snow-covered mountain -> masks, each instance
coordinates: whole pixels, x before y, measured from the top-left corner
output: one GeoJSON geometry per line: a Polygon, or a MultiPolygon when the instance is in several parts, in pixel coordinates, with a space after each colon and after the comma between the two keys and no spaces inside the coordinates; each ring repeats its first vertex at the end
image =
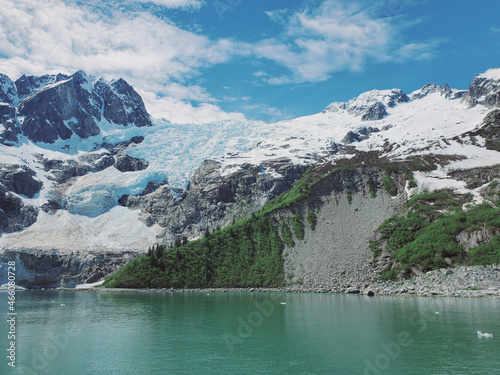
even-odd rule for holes
{"type": "MultiPolygon", "coordinates": [[[[199,124],[173,124],[165,120],[151,120],[139,95],[123,80],[109,82],[91,77],[80,71],[72,75],[23,76],[14,82],[0,74],[0,231],[0,254],[42,252],[46,255],[80,253],[139,254],[156,242],[170,242],[182,236],[197,237],[208,227],[212,229],[243,217],[292,186],[311,164],[350,158],[361,152],[372,152],[380,158],[399,160],[435,155],[449,157],[433,171],[415,173],[420,188],[448,187],[466,191],[466,183],[450,177],[449,171],[499,164],[498,125],[494,112],[485,123],[488,114],[500,106],[500,69],[492,69],[475,77],[467,91],[431,84],[407,95],[398,89],[369,91],[345,103],[332,103],[321,113],[273,124],[236,120],[199,124]],[[485,125],[497,130],[481,132],[485,125]]],[[[84,274],[97,278],[119,264],[114,257],[114,263],[98,272],[84,274]]],[[[472,191],[478,199],[482,199],[477,191],[472,191]]]]}

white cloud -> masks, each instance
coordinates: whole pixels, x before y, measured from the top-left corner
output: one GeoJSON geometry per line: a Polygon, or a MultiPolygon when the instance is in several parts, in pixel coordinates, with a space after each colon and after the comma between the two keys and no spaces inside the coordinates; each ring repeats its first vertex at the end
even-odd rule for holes
{"type": "Polygon", "coordinates": [[[407,44],[403,46],[394,52],[393,55],[396,61],[403,62],[410,59],[417,60],[423,60],[430,59],[434,56],[434,52],[435,48],[431,48],[434,46],[436,47],[441,44],[441,40],[437,40],[433,42],[423,43],[413,43],[407,44]]]}
{"type": "MultiPolygon", "coordinates": [[[[162,104],[171,99],[174,104],[165,114],[175,117],[184,115],[174,113],[175,108],[189,111],[189,100],[213,102],[213,98],[200,86],[183,86],[178,83],[198,74],[201,69],[227,61],[236,53],[238,47],[232,42],[224,39],[215,41],[203,36],[182,29],[145,12],[112,11],[108,16],[93,9],[58,0],[0,0],[0,71],[14,79],[23,74],[39,75],[58,72],[69,73],[82,69],[88,73],[110,79],[122,77],[128,81],[137,89],[150,90],[155,87],[158,94],[164,96],[162,104]],[[178,105],[184,100],[185,106],[178,105]]],[[[155,0],[171,6],[194,5],[192,0],[155,0]]],[[[210,109],[210,116],[214,117],[217,111],[213,108],[200,106],[193,109],[193,113],[205,112],[210,109]]],[[[145,98],[147,107],[153,106],[157,109],[156,103],[151,103],[145,98]]],[[[155,113],[160,116],[161,111],[155,113]]]]}
{"type": "Polygon", "coordinates": [[[490,30],[492,32],[500,33],[500,27],[491,27],[490,30]]]}
{"type": "Polygon", "coordinates": [[[191,10],[198,10],[206,3],[202,0],[132,0],[130,1],[141,3],[152,3],[170,8],[177,8],[191,10]]]}
{"type": "Polygon", "coordinates": [[[289,119],[293,117],[281,109],[264,104],[254,104],[252,105],[246,105],[242,107],[246,111],[254,111],[261,115],[267,116],[267,122],[270,123],[278,122],[279,121],[289,119]]]}
{"type": "Polygon", "coordinates": [[[401,42],[401,31],[423,21],[421,20],[410,22],[399,15],[402,9],[390,9],[389,6],[364,7],[358,2],[342,2],[335,0],[326,0],[318,7],[313,9],[309,8],[294,14],[281,10],[266,13],[271,20],[285,28],[281,34],[263,41],[251,47],[257,56],[271,60],[291,70],[291,76],[272,77],[260,73],[261,78],[270,84],[280,84],[324,81],[330,78],[331,73],[342,70],[359,71],[369,62],[399,61],[423,57],[430,58],[436,43],[416,43],[406,44],[401,42]]]}
{"type": "Polygon", "coordinates": [[[143,98],[147,104],[147,108],[150,114],[154,117],[163,117],[174,123],[199,123],[233,119],[245,119],[244,114],[237,112],[225,112],[219,107],[211,103],[202,103],[197,106],[194,106],[184,100],[171,97],[160,97],[157,93],[150,91],[146,91],[139,89],[138,92],[143,98]]]}

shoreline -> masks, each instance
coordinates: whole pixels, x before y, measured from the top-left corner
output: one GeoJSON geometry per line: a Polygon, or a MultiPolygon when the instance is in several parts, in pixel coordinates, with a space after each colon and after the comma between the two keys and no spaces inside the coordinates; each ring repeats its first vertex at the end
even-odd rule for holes
{"type": "Polygon", "coordinates": [[[281,288],[189,288],[179,289],[169,288],[147,289],[109,288],[56,288],[24,289],[18,291],[63,291],[76,292],[99,293],[166,293],[187,294],[210,293],[246,293],[250,294],[255,293],[267,293],[271,294],[280,293],[307,294],[347,294],[374,297],[379,296],[397,296],[420,297],[443,297],[466,298],[500,298],[500,289],[496,288],[480,289],[469,290],[465,289],[454,292],[445,291],[429,288],[422,290],[417,290],[407,287],[405,282],[402,286],[400,282],[385,282],[377,288],[367,287],[369,288],[361,289],[351,287],[341,291],[331,290],[326,290],[322,288],[285,287],[281,288]]]}
{"type": "Polygon", "coordinates": [[[289,286],[269,288],[262,287],[234,288],[229,287],[221,288],[164,288],[138,289],[90,287],[70,288],[54,288],[24,289],[28,290],[58,290],[78,292],[103,292],[122,293],[141,292],[158,293],[162,292],[175,293],[306,293],[329,294],[339,293],[372,296],[399,296],[422,297],[447,297],[470,298],[500,298],[500,265],[488,265],[484,266],[464,266],[434,270],[410,279],[395,281],[378,281],[356,286],[338,287],[321,285],[317,286],[293,285],[289,286]]]}
{"type": "MultiPolygon", "coordinates": [[[[364,289],[352,288],[348,288],[342,291],[328,290],[313,288],[295,288],[291,287],[275,288],[192,288],[178,289],[170,288],[148,289],[105,288],[88,288],[74,289],[68,288],[44,289],[44,290],[99,293],[132,293],[136,292],[145,293],[175,293],[180,294],[223,293],[267,293],[271,294],[282,293],[305,294],[348,294],[373,297],[380,296],[397,296],[420,297],[443,297],[466,298],[500,298],[500,288],[488,289],[460,290],[455,292],[451,292],[434,289],[415,290],[409,289],[397,282],[387,282],[377,289],[368,287],[364,289]]],[[[42,290],[40,289],[30,289],[33,290],[42,290]]]]}

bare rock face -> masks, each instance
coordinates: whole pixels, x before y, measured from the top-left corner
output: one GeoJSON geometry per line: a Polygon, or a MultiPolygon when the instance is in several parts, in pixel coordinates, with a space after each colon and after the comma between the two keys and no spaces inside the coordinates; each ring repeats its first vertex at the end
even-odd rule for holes
{"type": "Polygon", "coordinates": [[[367,139],[373,133],[379,132],[381,131],[377,128],[369,127],[363,127],[359,128],[355,131],[349,131],[346,135],[342,140],[343,143],[350,144],[356,142],[360,142],[363,140],[367,139]]]}
{"type": "Polygon", "coordinates": [[[33,224],[37,220],[38,208],[24,204],[22,200],[10,192],[0,184],[0,233],[8,233],[18,231],[33,224]]]}
{"type": "Polygon", "coordinates": [[[481,104],[489,108],[496,108],[500,107],[500,80],[487,77],[488,76],[480,75],[474,78],[463,98],[463,101],[472,107],[478,104],[481,104]]]}
{"type": "Polygon", "coordinates": [[[479,132],[479,135],[486,139],[485,145],[487,149],[495,150],[500,152],[500,110],[496,109],[488,114],[485,118],[482,126],[479,132]]]}
{"type": "Polygon", "coordinates": [[[383,119],[387,114],[387,108],[393,108],[398,104],[408,102],[410,99],[402,90],[395,88],[394,89],[382,91],[376,90],[371,91],[361,94],[360,96],[349,101],[340,103],[336,102],[329,105],[323,112],[339,112],[344,111],[355,116],[361,116],[362,121],[373,121],[383,119]]]}
{"type": "MultiPolygon", "coordinates": [[[[128,124],[139,127],[151,126],[151,121],[145,107],[142,99],[136,91],[123,79],[119,79],[111,84],[114,91],[123,105],[125,110],[125,119],[124,126],[128,124]]],[[[111,115],[116,112],[110,111],[111,115]]]]}
{"type": "Polygon", "coordinates": [[[124,126],[130,125],[137,126],[152,126],[151,121],[141,98],[130,85],[123,80],[108,84],[101,80],[94,82],[81,70],[69,77],[60,75],[55,77],[51,76],[45,76],[38,79],[34,77],[21,77],[17,85],[24,97],[18,107],[19,114],[24,117],[22,124],[22,130],[28,138],[35,142],[53,143],[58,139],[67,140],[74,134],[82,138],[86,138],[100,134],[100,129],[97,125],[103,118],[113,124],[124,126]],[[51,83],[43,86],[46,81],[51,83]]]}
{"type": "Polygon", "coordinates": [[[460,98],[464,95],[464,91],[458,91],[454,92],[446,82],[442,87],[433,83],[424,86],[419,90],[416,91],[410,95],[411,100],[416,100],[421,99],[429,95],[434,93],[438,93],[446,98],[452,99],[456,99],[460,98]]]}
{"type": "Polygon", "coordinates": [[[457,241],[459,245],[463,247],[464,251],[467,252],[483,244],[489,243],[493,237],[497,234],[496,231],[486,228],[482,228],[482,229],[472,232],[463,231],[457,235],[457,241]]]}
{"type": "Polygon", "coordinates": [[[20,115],[25,117],[22,126],[24,134],[34,142],[52,143],[59,138],[65,140],[70,138],[74,133],[83,138],[99,134],[100,130],[96,123],[100,118],[100,110],[93,106],[90,100],[91,96],[88,87],[88,79],[83,72],[77,72],[69,79],[46,87],[28,96],[20,102],[18,110],[20,115]]]}
{"type": "Polygon", "coordinates": [[[260,208],[267,202],[292,187],[308,167],[301,165],[294,165],[287,159],[278,159],[272,161],[268,161],[259,166],[247,164],[242,166],[239,170],[228,175],[223,175],[220,163],[212,160],[205,161],[196,172],[191,181],[187,190],[183,191],[170,189],[168,185],[149,187],[140,196],[123,196],[119,203],[132,209],[140,209],[142,213],[142,219],[148,225],[158,224],[165,228],[164,241],[167,245],[184,236],[191,237],[201,236],[207,228],[212,231],[218,226],[223,226],[229,224],[234,220],[243,219],[260,208]]]}
{"type": "Polygon", "coordinates": [[[121,154],[116,157],[116,162],[115,167],[122,172],[140,171],[146,169],[150,163],[144,160],[131,157],[125,154],[121,154]]]}
{"type": "Polygon", "coordinates": [[[0,73],[0,143],[6,145],[11,145],[18,141],[18,136],[21,132],[16,120],[15,106],[18,100],[18,95],[16,87],[9,77],[8,77],[0,73]]]}
{"type": "Polygon", "coordinates": [[[462,138],[467,137],[475,137],[479,136],[485,139],[485,147],[491,150],[500,151],[500,109],[495,109],[486,115],[483,121],[475,130],[467,132],[461,135],[462,138]]]}
{"type": "Polygon", "coordinates": [[[0,127],[3,127],[3,129],[0,133],[0,143],[5,145],[10,146],[14,144],[18,141],[18,136],[21,132],[20,128],[17,123],[16,118],[15,108],[7,103],[0,103],[0,127]]]}
{"type": "Polygon", "coordinates": [[[44,75],[40,77],[22,75],[15,83],[20,100],[29,95],[35,91],[49,84],[53,84],[65,80],[69,79],[71,77],[64,74],[59,74],[55,75],[44,75]]]}
{"type": "Polygon", "coordinates": [[[6,251],[0,257],[0,285],[7,283],[7,269],[6,265],[8,261],[16,260],[16,285],[31,288],[56,288],[60,287],[73,288],[78,284],[87,283],[93,283],[101,280],[143,253],[137,252],[83,252],[61,253],[57,251],[26,250],[22,252],[6,251]]]}
{"type": "Polygon", "coordinates": [[[21,167],[14,165],[9,166],[5,166],[0,169],[0,181],[4,186],[8,190],[15,192],[17,194],[23,195],[29,198],[33,198],[40,190],[43,184],[34,178],[35,174],[36,173],[26,167],[21,167]]]}
{"type": "Polygon", "coordinates": [[[380,102],[376,102],[370,106],[362,116],[362,121],[374,121],[379,120],[383,118],[387,115],[387,112],[385,106],[380,102]]]}
{"type": "Polygon", "coordinates": [[[3,74],[0,74],[0,103],[5,103],[10,105],[14,105],[17,100],[18,96],[17,90],[15,85],[10,79],[10,78],[3,74]]]}

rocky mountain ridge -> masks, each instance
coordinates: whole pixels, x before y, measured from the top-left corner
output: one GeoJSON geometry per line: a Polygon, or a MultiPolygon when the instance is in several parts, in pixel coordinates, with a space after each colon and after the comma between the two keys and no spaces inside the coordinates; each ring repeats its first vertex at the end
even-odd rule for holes
{"type": "MultiPolygon", "coordinates": [[[[414,176],[418,189],[433,189],[448,185],[458,189],[470,189],[480,200],[480,194],[451,172],[460,168],[466,169],[497,164],[498,124],[495,108],[500,90],[496,68],[475,78],[468,90],[462,91],[430,84],[408,95],[398,89],[368,92],[346,103],[332,103],[323,113],[270,125],[248,122],[233,122],[182,126],[151,120],[140,97],[124,80],[109,83],[89,77],[83,72],[37,77],[22,77],[13,83],[7,76],[0,76],[0,139],[1,186],[0,191],[0,223],[3,235],[0,239],[0,254],[29,254],[25,283],[32,287],[42,282],[35,276],[42,271],[33,267],[39,254],[49,253],[59,259],[73,254],[76,263],[88,247],[114,258],[121,253],[138,254],[154,243],[170,244],[184,237],[191,239],[202,236],[204,232],[249,216],[267,202],[290,189],[301,177],[309,166],[319,162],[338,163],[356,156],[362,166],[372,158],[394,162],[416,157],[433,168],[420,168],[414,176]],[[190,155],[213,146],[207,157],[191,160],[190,155]],[[174,177],[176,173],[187,177],[189,184],[179,185],[174,177]],[[68,240],[77,233],[83,236],[68,240]]],[[[66,286],[95,279],[96,275],[69,267],[64,277],[66,286]]],[[[404,187],[399,187],[401,197],[405,197],[404,187]]],[[[356,184],[347,178],[342,184],[356,184]]],[[[301,249],[297,259],[306,254],[301,249]]],[[[55,285],[53,280],[44,285],[55,285]]]]}
{"type": "Polygon", "coordinates": [[[99,134],[101,130],[100,125],[103,120],[107,124],[123,126],[152,126],[150,117],[146,110],[142,99],[128,83],[122,79],[108,83],[101,79],[96,80],[81,70],[70,76],[61,74],[55,75],[46,75],[41,77],[23,76],[14,82],[4,75],[0,76],[0,99],[3,103],[2,108],[4,112],[2,124],[5,129],[0,135],[0,142],[11,145],[18,140],[16,136],[22,133],[32,142],[41,142],[51,144],[59,139],[66,140],[70,139],[74,134],[83,139],[99,134]]]}

